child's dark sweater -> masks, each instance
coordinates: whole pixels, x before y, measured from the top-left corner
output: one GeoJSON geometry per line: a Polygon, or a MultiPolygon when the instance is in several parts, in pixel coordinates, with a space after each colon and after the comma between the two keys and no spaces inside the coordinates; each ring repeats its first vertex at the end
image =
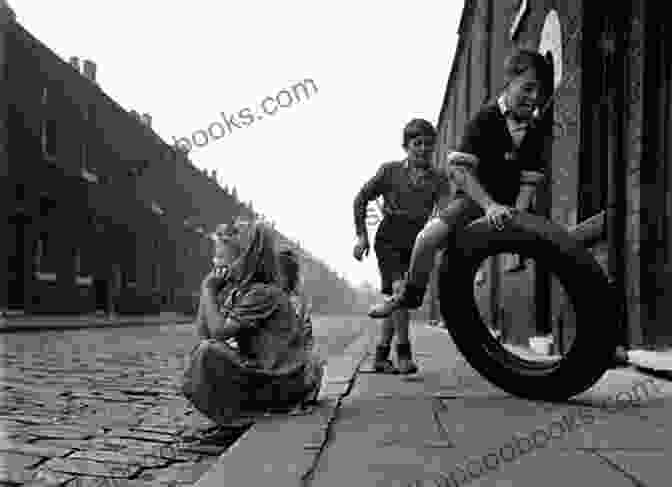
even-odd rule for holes
{"type": "Polygon", "coordinates": [[[478,157],[480,162],[476,171],[477,178],[487,193],[498,203],[510,206],[514,205],[520,189],[520,183],[521,171],[533,171],[543,173],[545,166],[543,159],[543,144],[544,140],[539,125],[529,128],[521,143],[517,149],[507,127],[506,119],[497,103],[492,103],[484,106],[467,124],[458,151],[472,154],[478,157]]]}
{"type": "Polygon", "coordinates": [[[357,235],[366,235],[365,217],[368,202],[382,195],[384,199],[383,213],[384,217],[376,234],[376,240],[387,243],[398,248],[412,248],[417,234],[423,227],[440,197],[451,192],[451,183],[447,176],[431,166],[427,167],[418,181],[412,181],[410,175],[411,169],[406,161],[395,161],[382,164],[373,178],[366,182],[357,195],[354,202],[354,218],[357,235]]]}

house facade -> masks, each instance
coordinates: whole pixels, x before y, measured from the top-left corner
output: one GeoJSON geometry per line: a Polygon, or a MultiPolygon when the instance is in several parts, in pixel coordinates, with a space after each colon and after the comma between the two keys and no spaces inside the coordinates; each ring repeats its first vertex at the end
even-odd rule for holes
{"type": "Polygon", "coordinates": [[[211,246],[207,233],[216,224],[234,215],[254,213],[220,185],[215,175],[197,169],[185,155],[165,143],[152,129],[150,116],[123,109],[102,90],[96,78],[96,64],[73,57],[66,63],[31,34],[4,7],[0,43],[0,276],[0,310],[7,313],[150,313],[165,310],[193,311],[201,281],[210,266],[211,246]]]}
{"type": "MultiPolygon", "coordinates": [[[[185,153],[165,143],[153,130],[151,116],[122,108],[99,84],[94,61],[72,57],[65,62],[21,25],[5,0],[0,0],[0,319],[3,314],[65,314],[112,313],[141,314],[168,311],[195,312],[202,279],[211,266],[212,246],[208,233],[218,224],[238,216],[259,217],[250,204],[241,202],[235,190],[219,183],[228,176],[196,168],[185,153]]],[[[363,312],[365,304],[356,290],[325,263],[276,230],[277,243],[297,248],[301,261],[302,276],[315,313],[344,314],[363,312]]]]}
{"type": "MultiPolygon", "coordinates": [[[[458,36],[458,44],[439,117],[439,160],[458,145],[466,122],[486,100],[493,100],[502,89],[504,60],[514,47],[532,48],[547,56],[554,66],[555,88],[545,161],[549,178],[535,205],[538,212],[567,227],[596,221],[600,231],[592,251],[611,279],[622,311],[620,323],[603,324],[606,333],[615,333],[625,346],[663,347],[672,345],[672,326],[667,318],[672,311],[669,297],[672,244],[672,190],[670,113],[672,108],[670,28],[660,21],[663,12],[656,2],[625,1],[606,4],[576,0],[465,0],[458,36]]],[[[558,334],[560,327],[571,334],[572,318],[564,303],[563,290],[542,270],[531,265],[514,271],[509,257],[491,259],[485,269],[479,304],[502,328],[507,320],[528,328],[513,341],[525,341],[528,336],[558,334]],[[511,288],[528,290],[506,295],[511,288]]],[[[437,299],[429,304],[436,316],[437,299]]],[[[438,294],[434,281],[433,299],[438,294]]]]}

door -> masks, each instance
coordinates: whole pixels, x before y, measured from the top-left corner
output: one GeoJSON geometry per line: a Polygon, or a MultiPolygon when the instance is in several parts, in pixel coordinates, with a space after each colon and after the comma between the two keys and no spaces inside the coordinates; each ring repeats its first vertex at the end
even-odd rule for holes
{"type": "Polygon", "coordinates": [[[107,279],[98,277],[94,279],[94,285],[96,305],[96,311],[101,312],[108,313],[109,287],[109,283],[107,279]]]}
{"type": "Polygon", "coordinates": [[[672,325],[669,318],[672,311],[672,197],[672,50],[670,46],[670,27],[659,20],[664,13],[656,2],[646,2],[647,9],[645,22],[644,99],[643,153],[641,165],[641,185],[648,189],[642,192],[642,251],[642,297],[645,317],[643,325],[644,342],[649,345],[672,345],[672,325]]]}
{"type": "Polygon", "coordinates": [[[26,267],[25,242],[25,229],[26,221],[22,214],[10,218],[10,231],[9,242],[10,246],[8,254],[8,261],[7,265],[8,275],[8,308],[11,310],[23,310],[25,303],[26,267]]]}

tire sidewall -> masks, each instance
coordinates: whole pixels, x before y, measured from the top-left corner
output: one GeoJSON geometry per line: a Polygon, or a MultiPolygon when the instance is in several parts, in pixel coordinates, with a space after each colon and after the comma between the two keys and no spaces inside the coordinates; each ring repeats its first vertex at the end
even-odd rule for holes
{"type": "Polygon", "coordinates": [[[524,397],[536,399],[565,399],[584,391],[595,383],[604,373],[615,346],[614,334],[601,325],[613,325],[608,282],[606,276],[591,254],[577,242],[560,226],[534,215],[524,214],[514,218],[502,231],[495,230],[483,219],[479,219],[461,231],[444,253],[439,273],[440,299],[441,312],[457,347],[471,365],[487,379],[508,392],[524,397]],[[525,255],[544,265],[562,284],[573,305],[576,319],[576,336],[569,352],[552,367],[537,367],[516,359],[494,340],[484,323],[475,301],[473,285],[475,274],[485,259],[501,253],[515,253],[525,255]],[[596,309],[600,311],[600,323],[592,322],[596,309]]]}

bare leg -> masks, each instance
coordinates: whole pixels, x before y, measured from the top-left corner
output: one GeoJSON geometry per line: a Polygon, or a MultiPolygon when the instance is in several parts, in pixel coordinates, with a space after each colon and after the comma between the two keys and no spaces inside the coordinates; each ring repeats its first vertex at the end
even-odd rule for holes
{"type": "Polygon", "coordinates": [[[447,223],[441,219],[437,218],[430,221],[420,233],[416,239],[410,263],[409,270],[408,282],[419,288],[426,289],[429,282],[430,275],[434,265],[436,253],[455,225],[451,223],[447,223]]]}
{"type": "Polygon", "coordinates": [[[410,314],[409,310],[405,309],[400,309],[395,311],[392,316],[395,320],[395,326],[397,338],[397,343],[405,344],[409,343],[409,328],[410,314]]]}
{"type": "Polygon", "coordinates": [[[397,367],[400,373],[407,374],[416,373],[418,369],[417,365],[413,362],[412,355],[412,349],[409,336],[410,312],[408,309],[399,309],[393,313],[396,319],[397,333],[396,356],[397,354],[397,367]]]}
{"type": "MultiPolygon", "coordinates": [[[[389,355],[393,338],[398,329],[398,314],[403,313],[403,309],[383,319],[381,327],[381,335],[376,350],[376,356],[374,365],[375,371],[386,373],[398,373],[393,364],[389,360],[389,355]]],[[[404,281],[398,280],[393,282],[393,292],[399,292],[404,281]]]]}
{"type": "Polygon", "coordinates": [[[383,318],[401,308],[417,308],[422,304],[434,265],[437,252],[441,249],[450,233],[457,228],[482,215],[482,210],[471,199],[456,199],[441,211],[441,218],[435,218],[429,222],[416,238],[411,257],[408,273],[408,278],[403,293],[397,293],[390,299],[380,305],[375,306],[369,311],[368,315],[373,318],[383,318]]]}
{"type": "Polygon", "coordinates": [[[381,332],[379,343],[379,345],[389,347],[393,339],[395,332],[395,315],[382,319],[381,332]]]}

